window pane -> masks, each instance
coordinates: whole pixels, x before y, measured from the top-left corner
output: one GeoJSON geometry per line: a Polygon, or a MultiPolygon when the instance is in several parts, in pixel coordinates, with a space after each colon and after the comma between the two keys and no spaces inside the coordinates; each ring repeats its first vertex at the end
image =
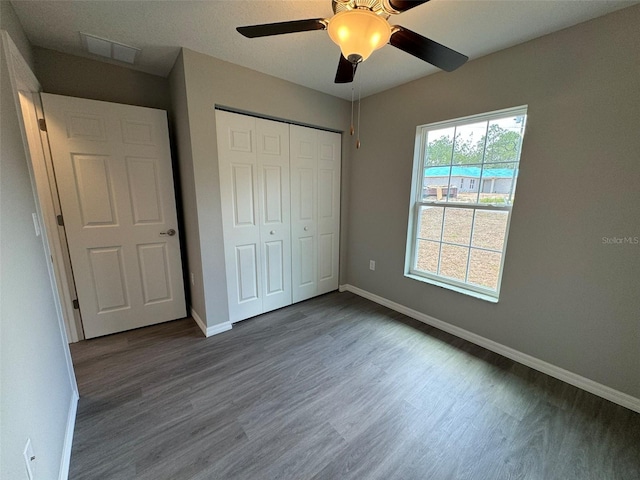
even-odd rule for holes
{"type": "Polygon", "coordinates": [[[451,167],[429,167],[425,169],[423,181],[423,201],[446,201],[447,196],[457,194],[457,187],[450,189],[448,188],[450,175],[451,171],[451,167]]]}
{"type": "Polygon", "coordinates": [[[477,203],[478,199],[478,194],[482,169],[482,164],[473,164],[475,165],[453,166],[451,170],[450,185],[457,187],[456,189],[451,188],[451,193],[448,198],[448,203],[477,203]]]}
{"type": "Polygon", "coordinates": [[[485,137],[487,129],[487,121],[461,126],[456,128],[453,158],[453,165],[460,165],[477,164],[482,163],[484,148],[485,137]]]}
{"type": "Polygon", "coordinates": [[[517,169],[507,168],[502,168],[503,164],[495,164],[493,165],[485,165],[479,188],[480,193],[479,198],[479,203],[487,204],[504,205],[510,203],[510,195],[513,183],[513,178],[517,173],[517,169]]]}
{"type": "Polygon", "coordinates": [[[425,160],[425,166],[435,166],[450,165],[453,152],[453,139],[455,127],[445,129],[429,131],[427,135],[427,142],[425,150],[426,157],[425,160]]]}
{"type": "Polygon", "coordinates": [[[444,244],[442,246],[440,270],[438,274],[445,276],[464,282],[466,277],[469,248],[444,244]]]}
{"type": "Polygon", "coordinates": [[[504,211],[496,211],[476,210],[473,231],[472,246],[502,251],[505,237],[508,217],[508,212],[504,211]]]}
{"type": "Polygon", "coordinates": [[[420,207],[419,220],[419,225],[418,238],[440,241],[442,232],[442,227],[444,208],[442,207],[420,207]]]}
{"type": "Polygon", "coordinates": [[[522,139],[522,132],[524,124],[524,116],[509,117],[493,120],[489,122],[487,134],[487,142],[484,163],[508,162],[503,164],[501,168],[507,168],[514,169],[517,165],[522,139]]]}
{"type": "Polygon", "coordinates": [[[473,210],[471,209],[454,208],[448,207],[445,212],[445,222],[443,234],[443,241],[465,245],[470,245],[470,240],[473,218],[473,210]]]}
{"type": "Polygon", "coordinates": [[[488,288],[492,290],[497,290],[501,259],[502,255],[498,253],[474,249],[472,248],[470,253],[468,282],[474,284],[488,288]]]}
{"type": "Polygon", "coordinates": [[[417,255],[415,268],[421,271],[433,273],[437,273],[439,251],[440,249],[440,244],[436,242],[422,240],[418,240],[417,249],[417,255]]]}

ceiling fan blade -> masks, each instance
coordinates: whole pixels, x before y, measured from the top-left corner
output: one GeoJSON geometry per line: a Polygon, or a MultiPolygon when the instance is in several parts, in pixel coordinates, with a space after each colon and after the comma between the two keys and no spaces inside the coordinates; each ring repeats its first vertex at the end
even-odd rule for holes
{"type": "Polygon", "coordinates": [[[468,59],[468,57],[445,46],[407,29],[400,26],[395,26],[396,31],[390,37],[389,43],[397,48],[406,52],[443,70],[450,72],[456,69],[465,63],[468,59]]]}
{"type": "Polygon", "coordinates": [[[357,64],[354,64],[345,59],[343,55],[340,55],[340,58],[335,78],[335,83],[350,83],[354,80],[357,64]]]}
{"type": "Polygon", "coordinates": [[[326,23],[323,19],[319,18],[317,19],[311,19],[291,21],[257,25],[237,27],[238,32],[246,37],[251,38],[293,33],[300,32],[326,29],[326,23]]]}
{"type": "Polygon", "coordinates": [[[428,2],[430,0],[388,0],[389,6],[396,12],[401,13],[408,10],[421,5],[428,2]]]}

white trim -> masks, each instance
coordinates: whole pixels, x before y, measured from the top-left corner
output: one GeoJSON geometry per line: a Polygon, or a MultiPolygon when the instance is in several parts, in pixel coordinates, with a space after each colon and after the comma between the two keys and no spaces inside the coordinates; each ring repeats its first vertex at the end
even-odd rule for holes
{"type": "Polygon", "coordinates": [[[192,317],[205,336],[207,336],[207,329],[206,325],[197,313],[192,307],[190,311],[192,317]]]}
{"type": "Polygon", "coordinates": [[[429,130],[438,130],[453,126],[463,126],[475,123],[479,121],[500,119],[504,117],[515,116],[522,114],[526,115],[528,107],[528,103],[520,106],[506,108],[485,113],[480,113],[454,119],[420,125],[418,128],[423,128],[428,127],[429,130]]]}
{"type": "Polygon", "coordinates": [[[232,323],[230,322],[225,322],[223,323],[214,325],[207,328],[206,332],[206,336],[208,337],[222,333],[228,331],[232,329],[232,323]]]}
{"type": "Polygon", "coordinates": [[[48,212],[49,203],[45,202],[38,189],[38,184],[34,169],[34,164],[29,146],[27,130],[21,104],[20,97],[20,92],[30,92],[36,95],[42,87],[12,40],[8,32],[1,30],[2,41],[9,75],[9,80],[13,90],[14,101],[23,143],[37,214],[40,221],[46,228],[42,229],[42,237],[44,252],[46,260],[61,339],[64,346],[64,352],[71,390],[78,397],[78,389],[73,364],[68,344],[67,325],[55,269],[54,263],[50,261],[52,257],[51,240],[52,235],[49,234],[50,216],[46,216],[47,223],[43,212],[48,212]]]}
{"type": "Polygon", "coordinates": [[[59,475],[59,480],[67,480],[69,475],[70,461],[76,417],[78,402],[79,398],[77,392],[74,391],[71,398],[69,408],[67,424],[62,453],[59,475]]]}
{"type": "Polygon", "coordinates": [[[605,399],[634,411],[640,413],[640,399],[614,389],[519,351],[433,317],[351,285],[340,285],[340,292],[348,291],[410,317],[504,356],[519,363],[544,373],[605,399]]]}
{"type": "Polygon", "coordinates": [[[206,337],[210,337],[224,332],[232,329],[232,322],[226,322],[207,327],[204,322],[201,318],[192,307],[190,311],[192,317],[203,333],[206,337]]]}
{"type": "Polygon", "coordinates": [[[79,309],[74,309],[73,303],[77,296],[76,287],[74,282],[65,229],[57,224],[57,215],[62,214],[57,187],[49,145],[48,132],[40,131],[37,122],[38,117],[45,119],[40,94],[33,93],[33,100],[36,116],[31,127],[39,136],[41,140],[40,147],[36,149],[37,164],[33,165],[40,172],[42,190],[50,199],[48,210],[45,214],[51,231],[49,236],[52,240],[54,265],[59,273],[61,290],[60,295],[64,306],[65,320],[70,341],[74,343],[85,339],[81,317],[79,309]],[[44,182],[44,178],[48,178],[48,182],[44,182]]]}
{"type": "Polygon", "coordinates": [[[70,289],[76,291],[67,273],[65,261],[70,261],[64,255],[56,217],[56,210],[53,199],[57,197],[57,187],[51,183],[48,174],[47,162],[48,146],[46,132],[41,132],[38,125],[38,118],[43,118],[39,94],[42,89],[40,84],[7,32],[3,30],[2,37],[17,109],[20,128],[23,135],[23,142],[38,211],[45,230],[43,237],[47,258],[51,257],[52,265],[47,264],[52,271],[54,300],[60,307],[66,334],[73,343],[83,338],[80,325],[76,325],[77,312],[73,307],[73,298],[70,289]]]}
{"type": "Polygon", "coordinates": [[[460,286],[452,282],[450,283],[443,282],[429,276],[416,274],[412,273],[405,273],[405,277],[418,281],[426,283],[467,295],[492,303],[498,303],[499,299],[495,296],[485,294],[473,289],[467,288],[470,285],[460,286]]]}

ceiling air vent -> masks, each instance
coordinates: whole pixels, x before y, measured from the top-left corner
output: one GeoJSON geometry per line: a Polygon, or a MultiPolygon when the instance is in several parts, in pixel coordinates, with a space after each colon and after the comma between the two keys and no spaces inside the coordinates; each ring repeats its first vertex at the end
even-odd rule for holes
{"type": "Polygon", "coordinates": [[[81,32],[80,35],[83,43],[88,52],[97,55],[109,58],[126,63],[133,64],[136,56],[140,49],[110,40],[81,32]]]}

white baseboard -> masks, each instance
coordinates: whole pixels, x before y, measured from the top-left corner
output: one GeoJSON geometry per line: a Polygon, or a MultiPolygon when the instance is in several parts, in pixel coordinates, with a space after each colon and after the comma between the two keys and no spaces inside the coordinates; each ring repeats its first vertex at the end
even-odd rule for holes
{"type": "Polygon", "coordinates": [[[616,390],[547,362],[471,332],[402,305],[354,286],[347,284],[338,286],[340,292],[348,291],[410,317],[511,359],[519,363],[549,375],[605,399],[640,413],[640,399],[616,390]]]}
{"type": "Polygon", "coordinates": [[[232,322],[226,322],[219,324],[214,325],[208,328],[200,317],[195,310],[191,309],[191,315],[194,320],[206,337],[209,337],[232,329],[232,322]]]}
{"type": "Polygon", "coordinates": [[[67,480],[69,472],[73,438],[74,433],[77,409],[79,397],[77,392],[73,390],[69,407],[67,424],[63,446],[62,455],[59,473],[59,480],[67,480]]]}

